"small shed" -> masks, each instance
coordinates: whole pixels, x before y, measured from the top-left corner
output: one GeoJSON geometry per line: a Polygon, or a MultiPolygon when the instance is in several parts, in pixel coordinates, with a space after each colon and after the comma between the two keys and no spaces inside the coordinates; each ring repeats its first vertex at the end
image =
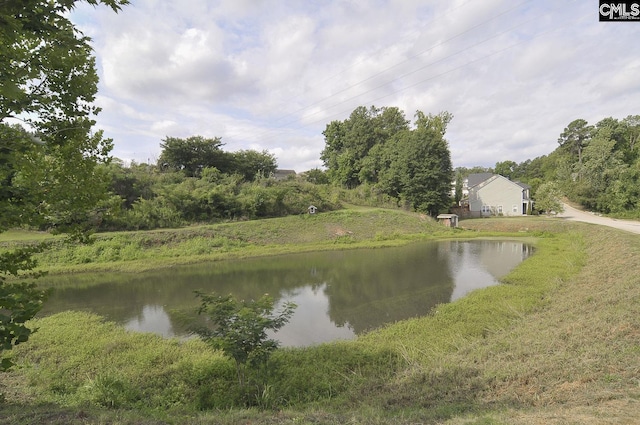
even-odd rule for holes
{"type": "Polygon", "coordinates": [[[444,226],[449,227],[458,227],[458,215],[454,214],[441,214],[437,216],[437,218],[438,222],[443,224],[444,226]]]}
{"type": "Polygon", "coordinates": [[[313,205],[310,205],[308,208],[308,213],[311,214],[315,214],[317,211],[317,207],[313,205]]]}

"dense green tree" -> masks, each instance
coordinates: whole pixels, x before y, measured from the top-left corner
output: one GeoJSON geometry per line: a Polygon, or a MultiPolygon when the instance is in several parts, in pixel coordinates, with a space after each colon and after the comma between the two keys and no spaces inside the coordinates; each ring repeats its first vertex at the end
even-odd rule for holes
{"type": "Polygon", "coordinates": [[[366,182],[370,183],[377,182],[380,163],[379,155],[382,151],[378,148],[371,152],[374,147],[382,145],[394,135],[401,131],[409,130],[409,123],[406,119],[403,112],[394,107],[377,108],[373,105],[368,109],[362,105],[353,111],[348,119],[341,121],[334,121],[328,124],[323,134],[325,138],[325,148],[320,155],[326,167],[330,180],[334,183],[348,188],[352,188],[366,182]]]}
{"type": "MultiPolygon", "coordinates": [[[[51,131],[59,130],[77,118],[89,117],[97,111],[93,103],[98,79],[88,37],[84,36],[69,20],[68,15],[78,1],[74,0],[60,0],[56,1],[38,0],[5,1],[0,2],[0,93],[0,122],[9,117],[17,117],[51,131]]],[[[85,0],[92,5],[103,3],[117,12],[128,0],[85,0]]]]}
{"type": "Polygon", "coordinates": [[[582,188],[584,192],[580,194],[581,200],[584,205],[602,212],[610,212],[608,192],[612,185],[626,169],[626,165],[622,162],[622,152],[615,149],[617,143],[612,137],[612,132],[610,127],[602,127],[597,132],[588,145],[584,150],[584,162],[582,166],[583,183],[582,188]]]}
{"type": "Polygon", "coordinates": [[[419,110],[416,114],[416,129],[399,132],[386,145],[386,153],[390,159],[388,168],[382,170],[379,186],[384,193],[406,200],[413,209],[435,215],[450,206],[451,181],[453,176],[452,166],[448,144],[444,137],[447,125],[453,116],[446,112],[436,115],[425,115],[419,110]]]}
{"type": "Polygon", "coordinates": [[[610,185],[607,189],[607,197],[606,201],[608,210],[612,213],[623,215],[630,215],[637,218],[640,211],[640,160],[636,160],[633,164],[623,169],[617,177],[610,185]]]}
{"type": "Polygon", "coordinates": [[[276,171],[277,167],[276,157],[265,150],[260,152],[255,150],[241,150],[230,154],[233,158],[232,163],[232,172],[239,174],[247,181],[254,181],[256,178],[270,176],[276,171]]]}
{"type": "Polygon", "coordinates": [[[622,120],[623,129],[626,141],[625,150],[625,157],[628,163],[631,163],[640,157],[638,145],[640,138],[640,115],[630,115],[622,120]]]}
{"type": "Polygon", "coordinates": [[[567,152],[576,155],[577,157],[578,164],[582,165],[582,153],[592,136],[593,130],[593,126],[588,125],[587,121],[583,119],[576,119],[569,124],[560,135],[558,142],[561,148],[567,152]]]}
{"type": "Polygon", "coordinates": [[[595,126],[590,126],[585,120],[575,120],[565,129],[560,138],[561,146],[545,160],[544,165],[546,180],[552,174],[547,170],[555,170],[557,180],[564,194],[574,201],[586,207],[600,212],[636,216],[640,214],[638,207],[638,157],[637,140],[640,133],[640,115],[629,115],[621,121],[610,116],[599,121],[595,126]]]}
{"type": "Polygon", "coordinates": [[[150,199],[154,197],[153,187],[158,179],[158,174],[155,166],[132,163],[126,168],[121,160],[114,158],[111,162],[105,166],[105,172],[110,182],[110,188],[113,193],[119,196],[123,199],[125,208],[130,208],[137,199],[150,199]]]}
{"type": "Polygon", "coordinates": [[[622,152],[626,147],[627,142],[626,141],[625,127],[622,122],[612,117],[608,117],[601,120],[594,125],[592,132],[592,138],[599,132],[605,129],[609,132],[609,138],[615,141],[615,150],[622,152]]]}
{"type": "Polygon", "coordinates": [[[242,150],[235,152],[226,152],[222,150],[223,142],[217,137],[212,139],[199,136],[192,136],[185,139],[173,137],[166,137],[160,145],[162,149],[158,164],[162,171],[179,171],[188,177],[200,177],[203,170],[212,167],[224,174],[239,174],[247,181],[253,181],[257,177],[271,175],[277,168],[275,156],[266,151],[242,150]]]}
{"type": "Polygon", "coordinates": [[[220,138],[217,137],[212,139],[199,136],[192,136],[185,139],[173,137],[166,137],[160,145],[162,151],[158,161],[158,166],[163,170],[182,171],[187,177],[195,177],[199,176],[202,170],[207,167],[215,167],[223,173],[231,169],[230,158],[226,156],[224,152],[221,148],[223,144],[220,138]]]}
{"type": "MultiPolygon", "coordinates": [[[[91,135],[92,117],[99,110],[93,105],[98,78],[88,38],[75,28],[68,17],[77,0],[0,1],[0,134],[0,231],[10,227],[25,225],[39,225],[54,226],[59,230],[85,225],[89,214],[105,193],[96,164],[106,161],[112,141],[102,139],[101,131],[91,135]],[[28,125],[35,134],[7,124],[8,119],[18,120],[28,125]]],[[[44,299],[44,294],[32,283],[21,281],[7,281],[7,277],[23,275],[35,266],[30,254],[46,247],[41,246],[4,252],[0,257],[0,352],[28,339],[31,330],[24,323],[36,314],[44,299]]],[[[104,4],[116,11],[129,2],[125,0],[87,0],[91,5],[104,4]]],[[[7,368],[11,363],[4,359],[1,368],[7,368]]]]}
{"type": "Polygon", "coordinates": [[[509,160],[505,160],[507,161],[497,162],[494,169],[494,172],[507,178],[513,180],[516,178],[516,173],[518,166],[516,162],[509,160]]]}
{"type": "Polygon", "coordinates": [[[454,182],[454,205],[458,205],[463,198],[463,194],[464,180],[465,177],[459,167],[454,170],[455,179],[454,182]]]}
{"type": "Polygon", "coordinates": [[[321,156],[325,164],[330,181],[335,184],[349,188],[353,188],[363,184],[373,184],[380,192],[398,199],[404,199],[408,205],[416,209],[434,214],[449,204],[450,188],[452,173],[450,156],[447,143],[444,139],[447,125],[453,117],[450,113],[444,112],[437,115],[427,114],[417,110],[413,130],[403,112],[396,108],[366,108],[361,106],[355,109],[347,120],[330,122],[323,133],[326,144],[321,156]]]}
{"type": "Polygon", "coordinates": [[[552,212],[561,212],[564,210],[560,191],[555,182],[546,182],[541,184],[536,192],[535,191],[534,204],[536,209],[543,212],[548,215],[552,212]]]}
{"type": "Polygon", "coordinates": [[[481,173],[492,173],[495,171],[490,167],[476,166],[468,168],[466,167],[460,167],[456,168],[459,169],[462,173],[465,178],[470,174],[481,173]]]}
{"type": "Polygon", "coordinates": [[[314,168],[304,173],[305,180],[311,183],[319,185],[329,184],[329,179],[325,171],[318,168],[314,168]]]}

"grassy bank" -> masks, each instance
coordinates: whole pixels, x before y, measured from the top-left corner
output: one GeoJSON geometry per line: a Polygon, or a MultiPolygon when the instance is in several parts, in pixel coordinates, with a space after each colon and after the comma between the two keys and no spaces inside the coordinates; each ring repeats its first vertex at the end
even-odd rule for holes
{"type": "MultiPolygon", "coordinates": [[[[454,233],[425,216],[396,210],[372,209],[349,209],[313,215],[301,215],[282,218],[190,227],[178,229],[149,231],[103,233],[94,235],[92,243],[87,245],[67,244],[64,239],[51,237],[53,248],[37,256],[40,265],[51,273],[64,273],[86,271],[121,271],[134,272],[196,262],[222,260],[296,252],[359,247],[378,247],[396,245],[420,238],[441,236],[454,233]]],[[[0,234],[0,248],[39,241],[46,237],[37,232],[31,241],[24,232],[0,234]]]]}
{"type": "MultiPolygon", "coordinates": [[[[80,313],[63,313],[35,322],[40,329],[30,341],[14,350],[23,367],[1,377],[0,389],[7,397],[0,414],[3,423],[206,424],[320,424],[410,424],[415,423],[480,424],[632,424],[640,414],[640,238],[607,228],[535,218],[462,221],[468,231],[452,232],[439,230],[426,220],[410,216],[423,234],[425,226],[441,236],[519,235],[538,238],[536,253],[505,278],[503,284],[477,291],[460,300],[440,307],[430,316],[394,324],[353,341],[279,351],[274,358],[275,373],[261,393],[257,409],[228,409],[233,369],[229,362],[196,341],[181,343],[149,335],[131,334],[97,317],[80,313]]],[[[347,235],[355,244],[411,239],[412,232],[393,234],[390,228],[367,229],[368,212],[362,211],[343,217],[340,232],[327,230],[330,222],[321,222],[325,240],[315,241],[298,234],[296,243],[309,247],[342,243],[340,238],[347,235]]],[[[269,232],[251,238],[249,230],[234,229],[257,247],[271,247],[294,236],[283,230],[279,237],[269,232]]]]}

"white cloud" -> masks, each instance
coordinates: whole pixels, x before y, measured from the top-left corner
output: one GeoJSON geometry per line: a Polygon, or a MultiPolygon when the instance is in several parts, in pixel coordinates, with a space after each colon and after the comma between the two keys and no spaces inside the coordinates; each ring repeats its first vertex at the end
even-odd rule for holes
{"type": "Polygon", "coordinates": [[[98,125],[115,143],[114,156],[142,161],[159,156],[161,139],[167,136],[186,137],[197,134],[222,138],[226,149],[265,149],[275,154],[281,167],[300,171],[320,165],[319,155],[324,147],[322,130],[333,119],[345,119],[357,105],[399,106],[410,120],[417,109],[429,114],[447,110],[455,115],[448,132],[454,166],[492,165],[507,158],[518,162],[551,152],[561,131],[570,121],[581,117],[593,123],[609,115],[620,118],[637,113],[640,46],[637,42],[638,26],[632,23],[598,23],[597,6],[588,2],[555,2],[550,0],[516,3],[505,0],[471,1],[377,0],[373,2],[338,0],[323,2],[236,0],[192,0],[172,1],[136,0],[117,15],[104,7],[80,6],[71,16],[93,39],[101,78],[98,125]]]}

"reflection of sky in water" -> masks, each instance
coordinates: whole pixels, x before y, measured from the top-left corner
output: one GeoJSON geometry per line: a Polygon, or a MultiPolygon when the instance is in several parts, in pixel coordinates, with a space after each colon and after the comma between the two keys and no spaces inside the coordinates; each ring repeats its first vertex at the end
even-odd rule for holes
{"type": "Polygon", "coordinates": [[[511,241],[480,241],[479,243],[459,242],[451,242],[449,249],[449,254],[452,258],[449,262],[454,282],[454,286],[450,301],[454,301],[466,295],[474,290],[498,284],[500,279],[507,274],[530,254],[530,247],[521,242],[511,241]]]}
{"type": "Polygon", "coordinates": [[[476,289],[497,284],[498,280],[530,254],[530,248],[521,242],[507,241],[444,241],[436,244],[430,243],[385,250],[368,250],[339,253],[316,253],[305,255],[275,257],[280,263],[272,269],[258,260],[237,263],[228,271],[212,275],[206,270],[200,275],[175,270],[166,283],[154,275],[143,281],[95,285],[76,289],[72,285],[56,292],[57,297],[46,304],[49,314],[59,311],[89,309],[121,324],[130,331],[155,333],[167,337],[187,337],[185,324],[175,317],[174,311],[194,312],[196,308],[193,290],[205,287],[211,290],[231,292],[234,287],[248,288],[242,297],[254,297],[266,285],[278,302],[276,312],[285,301],[293,301],[297,306],[289,322],[278,332],[269,336],[280,341],[282,346],[305,346],[343,339],[353,339],[357,332],[364,332],[394,321],[427,314],[433,305],[458,299],[476,289]]]}
{"type": "MultiPolygon", "coordinates": [[[[284,302],[290,301],[295,303],[297,307],[290,321],[278,333],[270,333],[268,337],[277,339],[284,346],[307,346],[342,339],[354,339],[355,333],[347,326],[339,327],[328,318],[329,298],[325,295],[326,283],[318,287],[306,286],[296,289],[295,293],[286,294],[276,307],[275,311],[279,311],[284,302]]],[[[128,330],[139,332],[147,332],[156,333],[166,337],[171,337],[175,336],[170,318],[162,305],[145,305],[140,314],[126,322],[123,326],[128,330]]]]}
{"type": "Polygon", "coordinates": [[[454,282],[454,286],[450,301],[456,300],[464,296],[473,290],[494,285],[498,282],[480,263],[476,257],[470,254],[468,249],[464,249],[462,254],[455,253],[456,261],[451,261],[454,282]]]}
{"type": "Polygon", "coordinates": [[[269,335],[280,341],[282,346],[306,346],[341,339],[354,339],[355,333],[347,326],[339,327],[331,321],[328,315],[329,307],[329,298],[325,295],[326,283],[316,287],[306,286],[296,289],[295,293],[289,294],[284,294],[284,298],[278,306],[277,311],[284,302],[293,301],[297,306],[291,319],[282,329],[275,334],[269,335]]]}
{"type": "Polygon", "coordinates": [[[165,337],[171,337],[175,336],[170,318],[162,306],[158,305],[145,305],[142,310],[141,314],[129,320],[124,326],[128,330],[139,332],[150,332],[159,334],[165,337]]]}

